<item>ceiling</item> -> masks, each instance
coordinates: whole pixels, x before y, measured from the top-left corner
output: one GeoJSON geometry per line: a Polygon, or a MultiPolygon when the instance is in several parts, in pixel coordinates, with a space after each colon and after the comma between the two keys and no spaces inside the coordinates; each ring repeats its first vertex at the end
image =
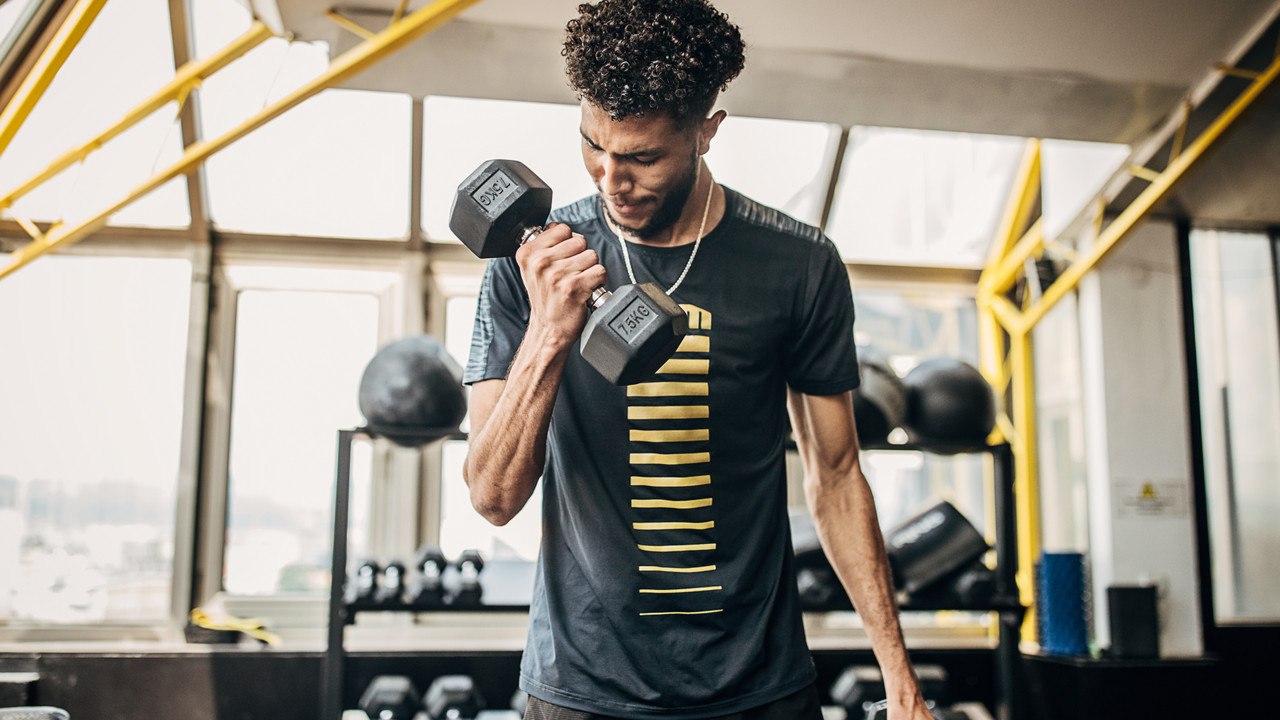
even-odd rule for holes
{"type": "MultiPolygon", "coordinates": [[[[790,0],[716,0],[715,4],[740,26],[748,45],[747,67],[719,103],[732,114],[838,123],[999,134],[1134,144],[1147,136],[1216,65],[1239,50],[1243,39],[1280,10],[1277,0],[1066,0],[1055,2],[1016,0],[790,0]]],[[[565,22],[576,14],[577,0],[482,0],[451,22],[346,84],[351,88],[438,95],[572,103],[559,53],[565,22]]],[[[1178,201],[1188,212],[1280,222],[1280,93],[1246,123],[1180,192],[1178,201]],[[1240,163],[1259,168],[1257,173],[1240,172],[1240,163]]],[[[359,38],[323,15],[334,0],[242,0],[256,5],[260,16],[275,12],[298,39],[327,42],[335,56],[359,43],[359,38]]],[[[385,28],[397,0],[340,0],[336,9],[369,29],[385,28]]],[[[429,0],[411,0],[411,11],[429,0]]]]}
{"type": "MultiPolygon", "coordinates": [[[[717,6],[741,27],[749,46],[748,67],[721,100],[728,111],[752,116],[1131,143],[1152,128],[1196,82],[1276,6],[1276,0],[1083,0],[1029,3],[1024,0],[793,0],[783,3],[760,0],[718,0],[717,6]]],[[[565,22],[576,14],[577,0],[482,0],[455,20],[347,84],[353,88],[549,102],[574,102],[564,80],[559,52],[565,22]]],[[[261,10],[278,11],[285,27],[300,39],[327,41],[336,54],[355,45],[359,39],[323,15],[333,0],[251,0],[261,10]]],[[[349,0],[336,8],[371,29],[384,27],[397,0],[349,0]]],[[[427,0],[412,0],[411,11],[427,0]]]]}

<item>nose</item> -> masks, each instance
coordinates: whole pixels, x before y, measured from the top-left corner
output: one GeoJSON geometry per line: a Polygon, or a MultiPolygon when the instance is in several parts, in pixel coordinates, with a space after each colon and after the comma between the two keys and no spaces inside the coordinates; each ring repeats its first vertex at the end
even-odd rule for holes
{"type": "Polygon", "coordinates": [[[604,194],[613,197],[623,196],[632,189],[633,182],[625,164],[606,154],[601,164],[601,176],[599,180],[599,187],[604,194]]]}

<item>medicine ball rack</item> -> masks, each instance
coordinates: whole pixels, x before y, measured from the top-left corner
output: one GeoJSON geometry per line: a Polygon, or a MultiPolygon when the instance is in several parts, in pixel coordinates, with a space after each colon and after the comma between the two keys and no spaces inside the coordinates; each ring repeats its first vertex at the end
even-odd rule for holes
{"type": "MultiPolygon", "coordinates": [[[[466,435],[455,428],[406,429],[366,426],[338,431],[337,461],[334,510],[334,533],[326,651],[322,668],[321,720],[340,720],[343,708],[345,652],[344,631],[357,613],[369,611],[391,612],[527,612],[529,606],[521,604],[481,604],[458,607],[447,605],[425,608],[408,605],[347,605],[344,598],[347,575],[347,540],[349,519],[351,447],[356,438],[394,437],[403,444],[426,444],[445,439],[465,439],[466,435]]],[[[996,612],[999,620],[999,638],[995,653],[996,687],[995,717],[999,720],[1015,720],[1018,716],[1017,686],[1020,632],[1025,610],[1018,600],[1015,578],[1017,557],[1012,453],[1008,444],[990,446],[882,445],[864,445],[863,450],[886,451],[917,451],[943,455],[991,453],[994,467],[995,545],[997,564],[995,569],[996,593],[992,602],[981,606],[957,608],[910,601],[900,608],[909,611],[958,610],[996,612]]],[[[850,610],[846,597],[845,605],[823,608],[829,610],[850,610]]]]}

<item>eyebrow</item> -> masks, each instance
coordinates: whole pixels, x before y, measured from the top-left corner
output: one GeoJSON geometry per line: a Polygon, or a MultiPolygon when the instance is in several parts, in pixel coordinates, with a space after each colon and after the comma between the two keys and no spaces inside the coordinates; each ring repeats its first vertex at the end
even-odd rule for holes
{"type": "MultiPolygon", "coordinates": [[[[635,158],[641,156],[650,156],[663,154],[664,150],[660,148],[652,148],[648,149],[643,149],[629,153],[610,153],[620,157],[629,158],[635,158]]],[[[580,134],[583,139],[593,147],[603,150],[601,147],[580,128],[580,134]]]]}

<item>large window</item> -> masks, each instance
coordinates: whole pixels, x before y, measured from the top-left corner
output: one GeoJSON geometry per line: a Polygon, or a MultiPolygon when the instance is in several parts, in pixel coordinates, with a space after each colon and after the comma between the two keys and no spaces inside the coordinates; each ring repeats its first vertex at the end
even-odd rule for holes
{"type": "Polygon", "coordinates": [[[1193,295],[1203,443],[1214,579],[1214,604],[1219,622],[1280,620],[1280,574],[1275,573],[1275,560],[1280,553],[1280,427],[1280,322],[1277,317],[1277,270],[1275,241],[1267,236],[1199,230],[1191,236],[1193,295]]]}
{"type": "MultiPolygon", "coordinates": [[[[378,349],[381,299],[374,290],[395,280],[393,274],[348,270],[291,270],[256,267],[230,267],[226,274],[238,286],[234,328],[234,382],[231,398],[224,589],[234,595],[267,595],[293,591],[319,591],[329,587],[336,432],[364,424],[357,406],[358,387],[364,367],[378,349]]],[[[353,513],[352,555],[359,556],[368,551],[372,454],[372,444],[360,441],[353,449],[353,513]]]]}
{"type": "Polygon", "coordinates": [[[0,623],[25,624],[85,622],[164,622],[168,618],[173,567],[175,500],[178,484],[192,267],[186,259],[117,257],[49,257],[0,282],[0,338],[5,338],[0,356],[0,572],[0,623]]]}
{"type": "MultiPolygon", "coordinates": [[[[174,76],[174,68],[167,0],[113,0],[105,5],[0,159],[0,192],[6,192],[44,169],[62,153],[98,134],[174,76]]],[[[177,105],[169,104],[93,153],[85,162],[74,165],[18,201],[9,214],[44,221],[64,220],[71,222],[85,218],[123,197],[129,190],[178,159],[182,152],[182,138],[175,119],[177,105]]],[[[179,177],[110,217],[111,224],[183,228],[190,222],[185,177],[179,177]]]]}

